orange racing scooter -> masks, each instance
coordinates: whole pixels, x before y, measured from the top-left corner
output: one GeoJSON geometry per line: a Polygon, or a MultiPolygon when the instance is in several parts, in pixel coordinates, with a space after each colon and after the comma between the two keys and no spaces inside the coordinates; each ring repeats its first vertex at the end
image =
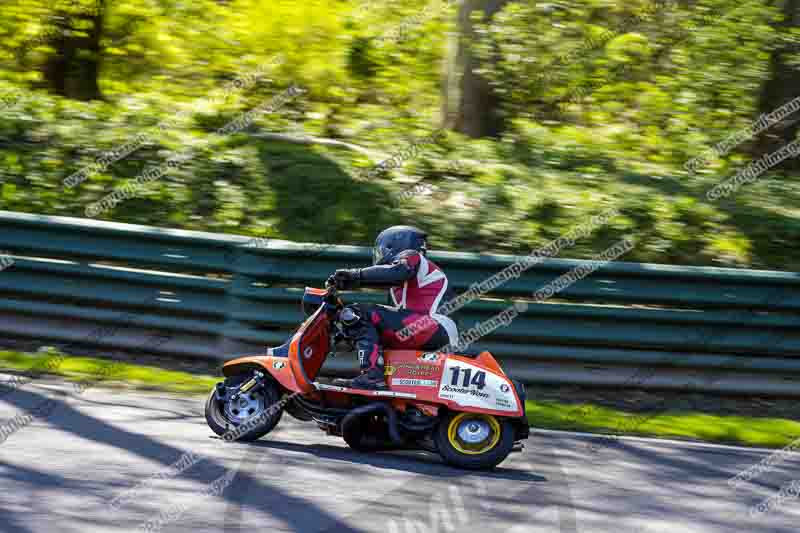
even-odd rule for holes
{"type": "Polygon", "coordinates": [[[422,449],[437,453],[449,464],[468,469],[486,469],[495,467],[513,451],[521,449],[521,441],[530,435],[525,410],[525,390],[522,384],[508,378],[489,351],[474,355],[387,349],[384,354],[387,390],[363,390],[338,386],[318,375],[327,357],[335,354],[336,344],[349,341],[341,321],[350,322],[352,309],[345,308],[334,287],[326,289],[305,288],[302,306],[308,318],[284,345],[268,349],[266,355],[242,357],[226,362],[223,367],[224,381],[217,384],[206,402],[206,420],[213,431],[227,440],[253,441],[266,435],[277,425],[284,411],[300,420],[313,421],[328,434],[340,436],[354,449],[365,451],[392,449],[422,449]]]}

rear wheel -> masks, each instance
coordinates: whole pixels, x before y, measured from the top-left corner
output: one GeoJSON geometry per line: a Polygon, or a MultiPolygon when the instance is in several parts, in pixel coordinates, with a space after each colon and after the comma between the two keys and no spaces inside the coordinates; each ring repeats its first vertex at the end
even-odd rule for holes
{"type": "Polygon", "coordinates": [[[226,440],[251,441],[257,440],[271,431],[279,423],[284,409],[279,407],[280,397],[280,389],[274,381],[268,379],[260,389],[242,393],[234,401],[233,396],[238,391],[240,386],[252,377],[253,373],[246,373],[226,378],[223,383],[225,394],[223,398],[219,400],[217,390],[212,390],[205,407],[205,414],[207,422],[212,431],[226,440]]]}
{"type": "Polygon", "coordinates": [[[514,428],[509,420],[482,413],[455,412],[446,414],[435,430],[434,437],[440,454],[447,463],[461,468],[472,469],[490,469],[496,466],[506,458],[512,450],[514,443],[514,428]]]}

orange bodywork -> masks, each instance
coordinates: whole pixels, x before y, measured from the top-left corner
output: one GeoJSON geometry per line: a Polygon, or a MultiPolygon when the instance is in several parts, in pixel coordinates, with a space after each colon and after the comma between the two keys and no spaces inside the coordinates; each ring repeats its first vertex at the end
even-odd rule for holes
{"type": "Polygon", "coordinates": [[[322,398],[334,405],[347,405],[354,394],[389,401],[402,412],[409,404],[434,417],[442,406],[454,411],[477,412],[508,417],[521,417],[524,409],[514,387],[492,355],[485,351],[476,357],[471,357],[413,350],[387,350],[384,354],[387,392],[379,392],[330,386],[317,388],[314,382],[330,350],[329,320],[321,306],[298,330],[284,346],[268,350],[268,355],[239,357],[224,364],[223,373],[227,376],[237,374],[243,368],[260,367],[274,377],[279,384],[289,392],[298,392],[316,400],[322,398]]]}
{"type": "Polygon", "coordinates": [[[287,357],[263,356],[245,356],[226,362],[223,366],[223,375],[228,376],[237,374],[239,368],[248,367],[255,365],[263,367],[264,371],[270,374],[286,389],[293,392],[305,392],[305,387],[301,389],[294,376],[294,374],[289,367],[289,363],[287,357]]]}

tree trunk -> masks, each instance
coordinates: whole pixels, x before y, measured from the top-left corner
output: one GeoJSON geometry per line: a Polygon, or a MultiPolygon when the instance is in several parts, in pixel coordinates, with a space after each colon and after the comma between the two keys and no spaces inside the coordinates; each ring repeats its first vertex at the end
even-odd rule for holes
{"type": "Polygon", "coordinates": [[[100,66],[102,54],[101,43],[105,10],[105,0],[97,0],[95,12],[71,13],[62,12],[56,19],[58,31],[54,33],[49,43],[55,52],[47,58],[43,68],[44,83],[50,91],[65,97],[80,100],[102,99],[102,94],[99,87],[100,66]],[[87,35],[77,35],[78,31],[87,35]]]}
{"type": "MultiPolygon", "coordinates": [[[[788,42],[773,51],[771,59],[771,76],[763,86],[758,110],[765,114],[771,113],[777,108],[800,95],[800,68],[791,65],[791,55],[799,53],[797,37],[787,35],[793,29],[800,29],[800,0],[783,0],[784,20],[779,23],[778,29],[788,42]]],[[[800,110],[787,116],[780,122],[771,126],[754,146],[753,158],[758,158],[778,149],[782,146],[795,140],[800,129],[800,110]]],[[[800,169],[800,159],[796,158],[787,160],[779,166],[785,169],[800,169]]]]}
{"type": "Polygon", "coordinates": [[[503,130],[503,122],[500,112],[500,103],[487,81],[475,72],[480,66],[480,62],[471,49],[476,36],[470,14],[475,11],[483,12],[485,21],[490,21],[494,14],[501,10],[508,0],[461,0],[457,22],[458,30],[456,34],[451,36],[448,43],[448,54],[443,86],[443,126],[474,138],[496,136],[503,130]]]}

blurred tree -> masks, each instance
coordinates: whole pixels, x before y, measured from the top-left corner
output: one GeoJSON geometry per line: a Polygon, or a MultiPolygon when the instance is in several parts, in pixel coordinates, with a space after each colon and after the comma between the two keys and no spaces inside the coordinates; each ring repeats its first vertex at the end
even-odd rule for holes
{"type": "Polygon", "coordinates": [[[510,0],[463,0],[458,11],[457,32],[451,37],[450,50],[443,83],[443,111],[444,127],[457,131],[473,138],[496,136],[502,131],[503,123],[499,101],[489,82],[480,71],[483,61],[474,53],[473,46],[477,36],[474,17],[482,15],[483,22],[489,22],[492,18],[510,0]]]}
{"type": "Polygon", "coordinates": [[[100,68],[103,55],[102,43],[106,13],[106,0],[9,0],[3,7],[3,18],[0,22],[0,62],[4,78],[30,82],[35,86],[47,89],[55,94],[79,100],[101,99],[100,68]]]}
{"type": "Polygon", "coordinates": [[[93,0],[92,4],[75,2],[70,5],[56,5],[53,18],[56,31],[52,32],[46,43],[54,50],[47,58],[43,66],[43,82],[53,93],[79,100],[94,100],[102,97],[99,85],[99,77],[102,54],[101,43],[106,6],[105,0],[93,0]]]}
{"type": "MultiPolygon", "coordinates": [[[[800,0],[779,0],[778,6],[782,8],[783,18],[774,25],[781,35],[779,43],[772,52],[770,63],[771,74],[764,82],[759,105],[760,113],[770,113],[780,106],[800,95],[800,0]]],[[[757,158],[771,152],[796,139],[800,126],[800,113],[794,113],[779,124],[773,126],[755,147],[753,156],[757,158]]],[[[784,168],[800,169],[800,161],[796,158],[787,160],[783,164],[784,168]]]]}

